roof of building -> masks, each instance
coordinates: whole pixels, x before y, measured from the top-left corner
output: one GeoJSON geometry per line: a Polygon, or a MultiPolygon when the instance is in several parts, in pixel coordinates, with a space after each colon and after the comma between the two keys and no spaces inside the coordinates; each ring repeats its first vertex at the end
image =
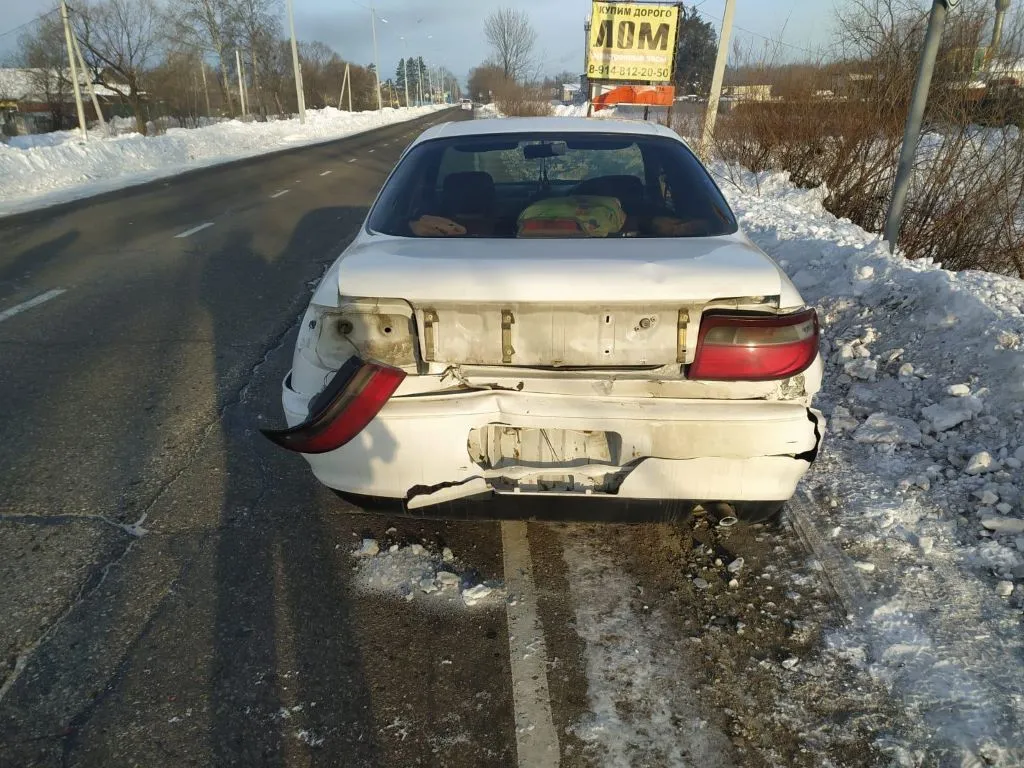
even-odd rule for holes
{"type": "MultiPolygon", "coordinates": [[[[43,102],[47,100],[42,84],[45,77],[49,77],[52,85],[56,91],[55,81],[59,74],[70,82],[70,73],[67,69],[60,73],[56,70],[51,70],[24,68],[0,68],[0,98],[21,101],[43,102]]],[[[103,85],[95,84],[94,89],[98,97],[114,97],[118,96],[117,92],[103,85]]],[[[83,95],[87,94],[85,90],[87,79],[83,73],[79,73],[79,81],[83,89],[83,95]]],[[[72,98],[70,88],[68,98],[72,98]]]]}

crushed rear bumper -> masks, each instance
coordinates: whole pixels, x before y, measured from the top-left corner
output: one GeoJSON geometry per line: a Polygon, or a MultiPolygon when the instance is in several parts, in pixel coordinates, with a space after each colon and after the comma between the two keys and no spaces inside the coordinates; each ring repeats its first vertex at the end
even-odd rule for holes
{"type": "MultiPolygon", "coordinates": [[[[824,422],[820,413],[799,402],[752,400],[737,401],[561,395],[506,391],[464,391],[392,398],[363,431],[349,443],[330,453],[305,456],[317,478],[326,486],[345,493],[405,500],[409,509],[490,493],[541,496],[615,497],[622,499],[682,499],[696,501],[771,501],[788,499],[816,456],[824,422]],[[603,460],[575,460],[562,464],[524,455],[522,463],[505,461],[496,466],[481,465],[470,455],[470,434],[489,425],[501,425],[510,429],[609,433],[614,436],[615,450],[603,460]]],[[[289,426],[301,423],[307,416],[309,399],[291,389],[289,376],[284,382],[283,403],[289,426]]]]}

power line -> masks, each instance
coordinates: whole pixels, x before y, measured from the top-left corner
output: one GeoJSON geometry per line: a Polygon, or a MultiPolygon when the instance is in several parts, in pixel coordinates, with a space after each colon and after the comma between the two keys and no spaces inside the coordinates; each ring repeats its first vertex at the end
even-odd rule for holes
{"type": "Polygon", "coordinates": [[[49,16],[57,12],[56,8],[45,13],[41,14],[30,20],[18,26],[1,33],[0,34],[0,38],[4,37],[24,29],[49,16]]]}
{"type": "MultiPolygon", "coordinates": [[[[734,23],[733,28],[771,43],[783,46],[806,54],[814,57],[820,53],[813,50],[789,43],[783,40],[764,35],[764,34],[750,30],[734,23]]],[[[709,22],[714,23],[721,20],[710,16],[706,13],[699,10],[700,6],[704,4],[705,0],[698,5],[693,7],[692,10],[709,22]]]]}

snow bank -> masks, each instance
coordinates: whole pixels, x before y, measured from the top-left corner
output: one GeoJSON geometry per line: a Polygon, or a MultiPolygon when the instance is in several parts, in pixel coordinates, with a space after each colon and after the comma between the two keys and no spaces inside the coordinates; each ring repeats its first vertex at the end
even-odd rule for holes
{"type": "Polygon", "coordinates": [[[199,129],[170,128],[164,135],[147,137],[135,133],[107,138],[94,129],[88,142],[82,142],[77,131],[67,131],[35,136],[16,137],[8,144],[0,144],[0,215],[6,215],[80,198],[204,167],[287,148],[323,142],[424,115],[443,107],[420,107],[351,113],[329,108],[308,111],[306,125],[300,125],[297,118],[264,122],[227,121],[199,129]]]}
{"type": "MultiPolygon", "coordinates": [[[[587,117],[587,112],[590,104],[586,102],[578,105],[558,105],[554,106],[553,111],[554,116],[565,117],[587,117]]],[[[592,113],[592,117],[601,119],[617,117],[615,106],[592,113]]]]}
{"type": "Polygon", "coordinates": [[[804,483],[822,503],[809,523],[860,570],[862,609],[829,642],[848,658],[861,658],[866,669],[887,685],[923,729],[919,737],[891,750],[900,765],[915,765],[925,738],[931,755],[940,753],[959,764],[1024,764],[1024,644],[1019,627],[1024,598],[1024,328],[1024,281],[983,272],[949,272],[934,264],[892,256],[878,237],[823,210],[824,190],[797,189],[782,173],[754,174],[718,163],[713,169],[749,236],[781,264],[822,318],[826,376],[817,404],[830,419],[822,454],[804,483]]]}

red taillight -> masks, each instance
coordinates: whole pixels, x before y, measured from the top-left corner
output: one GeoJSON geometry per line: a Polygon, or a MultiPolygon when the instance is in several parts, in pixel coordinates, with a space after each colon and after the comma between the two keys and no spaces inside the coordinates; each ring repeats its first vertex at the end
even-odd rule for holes
{"type": "Polygon", "coordinates": [[[404,371],[377,363],[353,358],[346,362],[323,391],[311,401],[307,421],[286,430],[261,430],[266,437],[286,449],[307,454],[325,453],[340,447],[350,441],[364,429],[383,407],[407,375],[404,371]]]}
{"type": "Polygon", "coordinates": [[[806,370],[816,358],[819,345],[819,328],[816,310],[810,309],[796,313],[782,316],[755,316],[708,312],[702,318],[694,361],[689,369],[688,378],[698,380],[734,380],[763,381],[787,378],[806,370]]]}

